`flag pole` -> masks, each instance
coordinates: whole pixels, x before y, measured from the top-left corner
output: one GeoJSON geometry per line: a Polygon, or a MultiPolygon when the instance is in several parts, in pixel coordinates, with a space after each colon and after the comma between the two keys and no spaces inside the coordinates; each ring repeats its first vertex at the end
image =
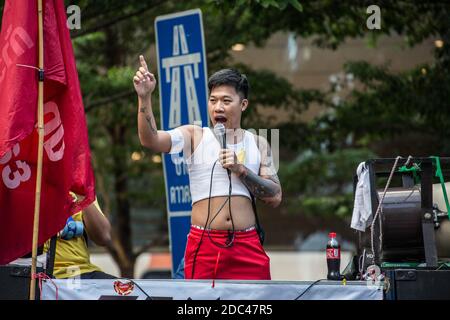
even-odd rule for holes
{"type": "Polygon", "coordinates": [[[42,171],[43,157],[44,129],[43,100],[44,96],[43,95],[44,84],[43,79],[43,69],[44,65],[43,60],[43,17],[42,10],[43,12],[42,0],[37,0],[38,6],[38,38],[39,44],[38,61],[39,65],[38,100],[37,116],[39,145],[38,147],[37,171],[35,201],[33,230],[32,251],[32,257],[30,289],[30,293],[29,300],[35,300],[35,296],[36,282],[33,276],[36,274],[37,256],[38,241],[39,219],[41,192],[42,171]]]}

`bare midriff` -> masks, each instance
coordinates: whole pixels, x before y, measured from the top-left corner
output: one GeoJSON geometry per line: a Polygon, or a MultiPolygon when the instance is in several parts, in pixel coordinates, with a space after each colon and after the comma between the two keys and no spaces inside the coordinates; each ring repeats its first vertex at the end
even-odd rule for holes
{"type": "MultiPolygon", "coordinates": [[[[230,207],[228,202],[217,215],[217,212],[228,198],[227,196],[220,196],[218,197],[212,197],[210,201],[210,212],[208,222],[205,228],[209,228],[219,230],[232,230],[234,225],[234,230],[243,230],[255,225],[255,215],[254,215],[251,201],[248,197],[242,196],[231,196],[231,217],[230,214],[230,207]]],[[[191,224],[204,227],[208,216],[208,199],[204,199],[194,203],[192,209],[191,224]]]]}

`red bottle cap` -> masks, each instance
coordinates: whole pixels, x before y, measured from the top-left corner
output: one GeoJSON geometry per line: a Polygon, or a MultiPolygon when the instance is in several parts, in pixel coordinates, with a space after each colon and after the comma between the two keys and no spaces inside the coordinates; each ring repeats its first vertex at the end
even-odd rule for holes
{"type": "Polygon", "coordinates": [[[336,238],[336,233],[334,232],[330,232],[329,234],[329,238],[336,238]]]}

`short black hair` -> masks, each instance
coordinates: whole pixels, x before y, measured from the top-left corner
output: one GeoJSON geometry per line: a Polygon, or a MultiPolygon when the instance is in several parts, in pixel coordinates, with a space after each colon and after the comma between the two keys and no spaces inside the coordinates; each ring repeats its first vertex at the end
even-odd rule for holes
{"type": "Polygon", "coordinates": [[[246,76],[235,69],[223,69],[218,71],[211,75],[208,81],[208,85],[209,93],[216,87],[224,85],[227,85],[235,88],[236,92],[240,95],[242,99],[248,99],[249,85],[248,81],[246,76]]]}

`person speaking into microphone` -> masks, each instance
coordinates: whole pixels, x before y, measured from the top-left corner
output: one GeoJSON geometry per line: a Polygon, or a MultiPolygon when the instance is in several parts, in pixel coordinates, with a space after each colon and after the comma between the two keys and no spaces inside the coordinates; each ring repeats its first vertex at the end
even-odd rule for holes
{"type": "Polygon", "coordinates": [[[140,56],[140,66],[133,79],[134,86],[138,96],[138,132],[141,145],[153,151],[175,154],[182,152],[188,169],[192,203],[191,228],[188,237],[185,254],[185,279],[194,279],[270,280],[270,260],[263,248],[264,234],[257,217],[255,202],[255,197],[273,207],[277,207],[282,201],[282,189],[274,166],[270,147],[266,139],[241,128],[241,117],[249,105],[248,95],[249,85],[246,76],[233,69],[223,69],[213,74],[208,81],[209,96],[208,103],[208,112],[213,128],[197,126],[193,124],[185,125],[166,131],[157,129],[152,109],[152,94],[156,86],[156,78],[149,70],[144,57],[140,56]]]}

